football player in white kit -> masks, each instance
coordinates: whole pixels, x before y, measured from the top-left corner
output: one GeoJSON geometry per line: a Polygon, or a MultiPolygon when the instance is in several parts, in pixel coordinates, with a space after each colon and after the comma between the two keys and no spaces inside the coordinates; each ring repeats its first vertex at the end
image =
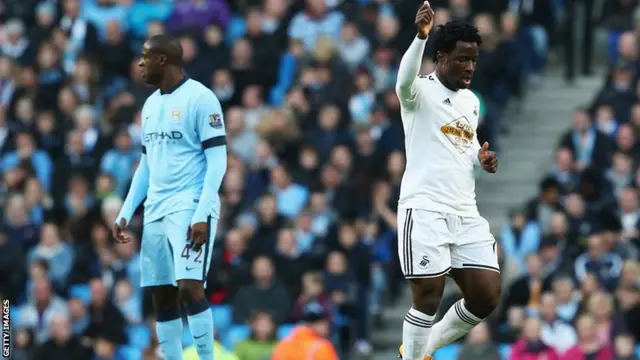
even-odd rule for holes
{"type": "Polygon", "coordinates": [[[475,199],[474,165],[480,165],[488,173],[496,173],[498,164],[496,154],[489,150],[489,143],[480,146],[476,133],[479,115],[479,100],[469,88],[478,57],[481,38],[476,28],[466,23],[452,22],[438,26],[434,33],[434,60],[437,64],[435,73],[419,75],[426,41],[432,27],[434,14],[428,2],[424,2],[416,17],[417,35],[404,55],[400,64],[396,89],[401,105],[407,157],[406,169],[402,180],[398,211],[398,228],[399,258],[404,275],[410,282],[413,303],[404,320],[403,329],[403,343],[399,349],[400,357],[406,360],[430,359],[435,350],[466,334],[494,310],[500,297],[500,273],[496,251],[496,242],[490,231],[489,224],[478,212],[475,199]],[[464,298],[453,305],[439,322],[434,325],[434,318],[442,297],[447,273],[454,279],[462,291],[464,298]]]}

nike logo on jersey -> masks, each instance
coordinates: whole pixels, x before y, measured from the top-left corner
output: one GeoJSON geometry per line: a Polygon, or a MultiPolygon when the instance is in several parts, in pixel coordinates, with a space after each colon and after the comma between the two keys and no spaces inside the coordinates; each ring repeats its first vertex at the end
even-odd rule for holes
{"type": "Polygon", "coordinates": [[[452,106],[452,104],[449,98],[448,98],[444,100],[443,103],[445,105],[452,106]]]}
{"type": "Polygon", "coordinates": [[[195,338],[193,339],[199,339],[205,336],[206,335],[207,335],[206,331],[204,334],[198,336],[196,335],[192,336],[195,338]]]}
{"type": "Polygon", "coordinates": [[[187,271],[190,271],[196,268],[194,267],[187,267],[189,266],[185,267],[186,272],[187,271]]]}

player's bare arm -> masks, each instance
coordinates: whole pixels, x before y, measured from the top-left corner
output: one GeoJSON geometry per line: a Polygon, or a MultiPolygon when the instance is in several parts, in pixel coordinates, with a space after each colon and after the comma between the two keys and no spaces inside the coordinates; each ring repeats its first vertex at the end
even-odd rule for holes
{"type": "Polygon", "coordinates": [[[495,152],[489,150],[489,142],[484,142],[484,143],[478,152],[478,159],[482,167],[486,172],[491,173],[496,173],[498,168],[498,160],[497,156],[495,152]]]}

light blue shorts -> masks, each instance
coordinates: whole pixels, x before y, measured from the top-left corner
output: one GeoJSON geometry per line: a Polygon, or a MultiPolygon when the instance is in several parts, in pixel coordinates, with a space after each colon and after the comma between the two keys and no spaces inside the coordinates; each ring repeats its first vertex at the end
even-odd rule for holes
{"type": "Polygon", "coordinates": [[[205,286],[208,273],[210,266],[215,236],[218,220],[209,217],[207,222],[209,231],[208,239],[198,252],[190,248],[191,242],[187,237],[187,233],[194,211],[190,209],[169,214],[158,220],[144,225],[141,246],[141,287],[149,287],[167,285],[177,286],[177,281],[185,279],[203,281],[205,286]]]}

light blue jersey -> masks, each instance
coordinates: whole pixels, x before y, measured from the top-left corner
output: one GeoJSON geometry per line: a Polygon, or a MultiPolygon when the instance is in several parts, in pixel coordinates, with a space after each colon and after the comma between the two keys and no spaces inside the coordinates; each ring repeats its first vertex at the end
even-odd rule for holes
{"type": "Polygon", "coordinates": [[[173,89],[163,94],[159,89],[148,98],[142,110],[142,156],[116,223],[124,219],[128,225],[135,211],[145,197],[144,225],[141,248],[141,286],[176,285],[177,281],[187,279],[204,281],[205,285],[211,259],[210,255],[220,210],[219,189],[226,170],[226,139],[220,103],[213,93],[199,82],[186,78],[173,89]],[[196,253],[192,248],[191,239],[186,238],[190,225],[202,222],[208,223],[208,238],[203,247],[196,253]]]}
{"type": "MultiPolygon", "coordinates": [[[[163,94],[160,90],[155,91],[146,101],[142,110],[142,151],[146,155],[149,172],[149,182],[145,204],[144,223],[149,223],[175,212],[185,210],[196,210],[202,193],[207,165],[205,150],[225,144],[225,130],[223,125],[221,105],[213,92],[199,82],[186,78],[174,90],[163,94]]],[[[206,216],[211,216],[215,219],[219,218],[220,202],[215,188],[215,194],[211,208],[202,210],[200,214],[196,211],[195,217],[199,216],[201,221],[206,221],[206,216]]]]}

